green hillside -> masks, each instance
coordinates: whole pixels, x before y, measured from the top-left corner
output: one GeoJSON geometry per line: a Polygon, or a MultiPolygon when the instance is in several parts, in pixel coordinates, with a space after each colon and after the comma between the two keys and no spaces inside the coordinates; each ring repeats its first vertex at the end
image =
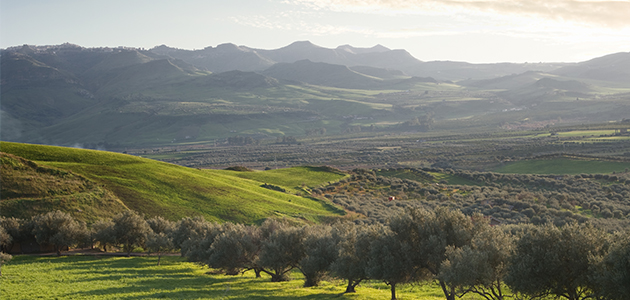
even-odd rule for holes
{"type": "Polygon", "coordinates": [[[0,175],[1,184],[0,209],[3,216],[11,216],[26,219],[34,215],[56,210],[68,211],[81,221],[93,221],[98,218],[111,217],[115,214],[128,209],[124,204],[112,193],[102,186],[93,181],[69,171],[44,166],[29,160],[6,153],[0,152],[0,156],[2,163],[0,175]]]}
{"type": "MultiPolygon", "coordinates": [[[[34,161],[39,166],[71,173],[75,177],[88,182],[82,184],[87,186],[94,185],[101,186],[105,193],[110,193],[118,199],[127,207],[150,216],[159,215],[174,220],[189,216],[200,215],[209,220],[221,222],[228,221],[247,223],[259,223],[269,217],[287,218],[303,221],[317,222],[323,218],[338,216],[344,212],[324,202],[263,188],[260,182],[236,177],[232,172],[219,170],[198,170],[123,154],[90,150],[1,142],[0,151],[34,161]]],[[[12,210],[5,210],[4,207],[13,207],[22,198],[8,199],[2,198],[2,215],[8,216],[12,210]]],[[[89,212],[69,211],[81,219],[93,220],[94,216],[84,216],[89,212]]],[[[40,195],[39,201],[49,201],[52,196],[40,195]]],[[[80,187],[75,191],[68,191],[72,196],[83,191],[80,187]]],[[[74,201],[72,197],[68,197],[66,201],[74,201]]],[[[3,175],[3,194],[5,188],[3,175]]],[[[14,173],[13,177],[22,175],[14,173]]]]}
{"type": "Polygon", "coordinates": [[[336,181],[347,176],[339,171],[328,167],[315,167],[304,166],[264,171],[254,172],[249,172],[227,171],[238,177],[250,179],[260,182],[276,185],[294,193],[307,192],[309,188],[313,188],[326,183],[336,181]]]}

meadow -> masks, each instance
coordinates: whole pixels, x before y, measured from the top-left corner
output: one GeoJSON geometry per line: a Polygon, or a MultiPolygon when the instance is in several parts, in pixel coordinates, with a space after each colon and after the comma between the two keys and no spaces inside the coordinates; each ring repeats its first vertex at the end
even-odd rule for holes
{"type": "MultiPolygon", "coordinates": [[[[236,276],[226,276],[205,267],[189,262],[178,256],[162,257],[161,266],[156,265],[157,257],[118,257],[77,255],[58,257],[18,256],[2,267],[2,275],[0,279],[0,298],[5,299],[202,299],[343,299],[365,300],[390,299],[389,287],[380,281],[368,281],[358,286],[355,294],[343,294],[346,282],[338,279],[330,278],[318,287],[304,288],[302,274],[298,271],[292,273],[293,280],[273,284],[267,275],[257,278],[252,270],[236,276]]],[[[436,283],[426,283],[418,285],[403,285],[398,288],[398,299],[422,299],[431,300],[444,299],[444,295],[436,283]]],[[[462,299],[475,299],[470,296],[462,299]]]]}
{"type": "MultiPolygon", "coordinates": [[[[319,219],[344,215],[343,211],[323,201],[280,192],[261,187],[262,182],[237,177],[227,171],[219,170],[200,170],[118,153],[79,149],[1,142],[2,151],[34,161],[38,165],[76,174],[109,191],[122,201],[126,208],[142,212],[149,216],[159,215],[172,220],[176,220],[188,216],[202,216],[211,221],[223,222],[228,221],[250,224],[259,223],[270,216],[293,219],[300,221],[318,222],[319,219]]],[[[86,216],[74,210],[77,219],[91,221],[101,217],[111,217],[106,210],[100,215],[86,216]]],[[[323,184],[342,175],[330,173],[332,175],[324,175],[318,184],[317,178],[307,182],[311,185],[323,184]]],[[[19,198],[11,200],[3,199],[2,204],[3,210],[11,206],[16,206],[11,202],[20,201],[25,205],[30,204],[19,198]]],[[[26,210],[21,203],[17,209],[26,210]]],[[[16,176],[13,172],[5,176],[16,176]]]]}
{"type": "Polygon", "coordinates": [[[348,175],[332,169],[324,167],[317,167],[303,166],[298,167],[261,171],[250,172],[230,171],[224,171],[234,176],[259,181],[257,182],[269,183],[283,187],[293,193],[308,193],[308,189],[333,182],[348,176],[348,175]]]}

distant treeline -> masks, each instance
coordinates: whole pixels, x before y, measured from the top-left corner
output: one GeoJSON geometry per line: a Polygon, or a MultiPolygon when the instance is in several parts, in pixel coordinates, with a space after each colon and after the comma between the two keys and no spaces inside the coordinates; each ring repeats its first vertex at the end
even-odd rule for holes
{"type": "Polygon", "coordinates": [[[391,287],[392,299],[396,299],[396,289],[400,284],[437,281],[448,300],[470,293],[479,295],[486,299],[543,299],[554,297],[572,300],[587,299],[630,299],[630,233],[606,232],[587,223],[571,222],[559,227],[552,224],[538,225],[529,224],[490,226],[489,218],[476,214],[468,216],[459,211],[439,206],[434,210],[408,208],[402,213],[390,218],[387,224],[360,225],[350,222],[322,225],[293,226],[281,220],[269,219],[260,225],[222,224],[207,222],[202,217],[186,218],[173,222],[157,217],[146,219],[132,211],[126,211],[109,220],[101,220],[89,225],[76,221],[68,214],[58,211],[36,216],[29,220],[0,218],[0,243],[4,251],[34,239],[41,245],[51,245],[60,255],[62,249],[79,245],[85,247],[122,248],[128,255],[138,248],[158,254],[158,263],[162,252],[178,250],[191,261],[220,270],[229,275],[236,275],[248,270],[254,270],[257,276],[268,274],[273,282],[286,281],[291,271],[297,269],[304,274],[305,286],[317,286],[322,279],[332,276],[348,280],[346,292],[354,292],[359,284],[367,280],[382,280],[391,287]]]}

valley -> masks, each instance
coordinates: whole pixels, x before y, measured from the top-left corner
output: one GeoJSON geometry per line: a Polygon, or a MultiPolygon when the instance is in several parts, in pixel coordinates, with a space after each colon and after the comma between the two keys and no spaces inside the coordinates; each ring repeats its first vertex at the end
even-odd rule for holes
{"type": "Polygon", "coordinates": [[[72,44],[10,47],[1,51],[1,124],[0,265],[7,263],[13,254],[52,251],[70,255],[75,247],[83,255],[53,258],[17,255],[3,270],[1,295],[22,298],[43,297],[25,287],[27,269],[41,279],[35,284],[61,298],[213,298],[248,299],[253,297],[383,299],[389,294],[426,299],[475,299],[475,293],[491,300],[490,290],[530,299],[564,297],[565,282],[546,283],[564,276],[579,283],[566,285],[588,297],[623,299],[617,270],[626,268],[630,204],[630,53],[616,53],[577,63],[512,63],[478,64],[448,61],[420,61],[404,50],[394,50],[381,46],[324,48],[303,40],[272,51],[228,44],[192,51],[162,45],[150,49],[126,47],[87,48],[72,44]],[[105,268],[88,276],[78,275],[98,265],[105,268]],[[543,275],[536,273],[540,265],[551,268],[543,275]],[[78,291],[62,281],[82,284],[78,291]],[[44,271],[61,279],[47,280],[44,271]],[[159,266],[163,253],[166,266],[159,266]]]}
{"type": "Polygon", "coordinates": [[[483,133],[538,129],[548,126],[563,126],[621,121],[630,113],[627,101],[630,94],[626,64],[630,59],[626,52],[571,64],[498,64],[478,65],[454,62],[421,62],[403,51],[382,47],[368,48],[340,47],[336,49],[323,48],[307,42],[298,42],[278,50],[263,50],[231,45],[222,45],[195,51],[158,47],[148,50],[129,48],[85,48],[70,44],[51,46],[23,46],[2,50],[2,124],[3,140],[21,142],[73,146],[122,152],[131,149],[185,145],[227,145],[230,138],[247,138],[249,143],[267,144],[286,137],[304,140],[317,135],[335,138],[346,133],[373,132],[397,135],[411,133],[441,134],[464,129],[483,133]],[[245,56],[261,62],[243,65],[245,56]]]}

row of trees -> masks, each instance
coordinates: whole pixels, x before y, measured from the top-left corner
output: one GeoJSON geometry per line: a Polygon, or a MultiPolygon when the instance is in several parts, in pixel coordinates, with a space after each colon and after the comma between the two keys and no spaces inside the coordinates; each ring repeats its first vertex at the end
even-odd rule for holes
{"type": "Polygon", "coordinates": [[[549,224],[542,226],[527,225],[489,226],[488,219],[480,215],[467,216],[458,211],[442,208],[433,210],[409,209],[404,213],[392,218],[388,224],[360,225],[345,223],[296,227],[274,220],[267,220],[261,226],[226,223],[220,224],[207,222],[202,218],[184,218],[175,223],[158,217],[145,220],[142,216],[130,211],[117,215],[114,219],[98,221],[90,226],[73,221],[69,215],[58,212],[37,216],[28,221],[4,217],[0,223],[0,241],[5,247],[30,235],[39,242],[53,244],[60,254],[60,248],[79,244],[121,247],[128,255],[136,247],[143,247],[158,254],[158,262],[162,251],[179,249],[189,260],[235,275],[248,270],[254,270],[256,275],[268,274],[274,282],[287,280],[291,270],[298,269],[304,274],[305,286],[315,286],[328,275],[348,280],[346,292],[354,292],[356,287],[365,280],[382,280],[390,286],[392,299],[396,299],[396,288],[401,284],[437,280],[447,300],[471,293],[477,294],[486,299],[540,299],[550,296],[574,300],[591,298],[600,299],[630,299],[630,234],[609,234],[590,225],[573,223],[560,227],[549,224]]]}

